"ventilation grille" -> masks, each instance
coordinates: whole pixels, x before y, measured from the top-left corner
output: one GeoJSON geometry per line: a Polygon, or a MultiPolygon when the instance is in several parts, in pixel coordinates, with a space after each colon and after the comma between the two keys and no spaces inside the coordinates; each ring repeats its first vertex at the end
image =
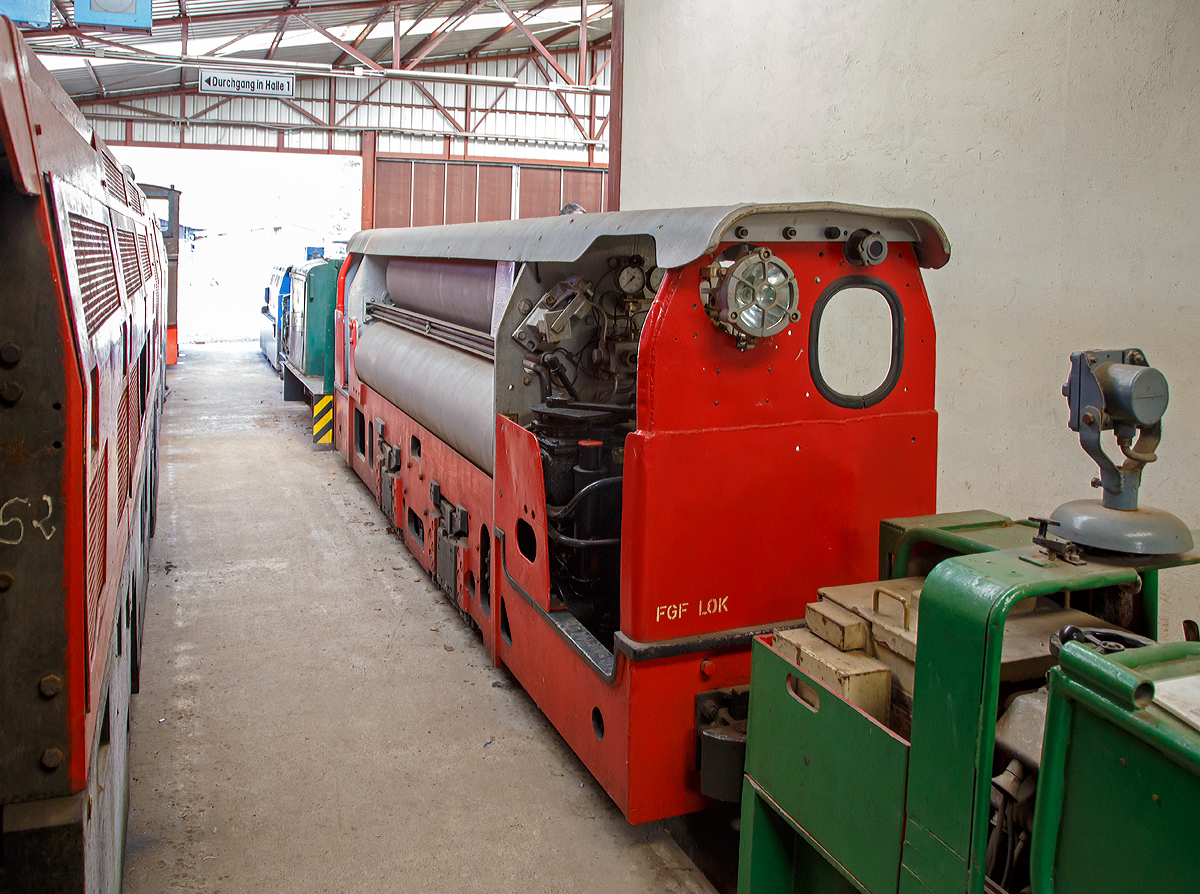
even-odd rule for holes
{"type": "Polygon", "coordinates": [[[131,208],[140,214],[143,210],[140,192],[134,184],[130,184],[127,189],[128,203],[131,208]]]}
{"type": "Polygon", "coordinates": [[[129,384],[128,393],[129,412],[131,424],[131,441],[133,458],[136,458],[137,449],[140,444],[142,420],[142,407],[144,400],[141,373],[143,360],[139,358],[131,367],[128,379],[129,384]]]}
{"type": "Polygon", "coordinates": [[[142,263],[147,279],[154,278],[154,271],[149,254],[147,238],[143,233],[136,233],[136,239],[138,251],[138,256],[142,263]]]}
{"type": "Polygon", "coordinates": [[[109,194],[124,204],[129,204],[126,194],[124,172],[108,154],[101,152],[105,169],[105,186],[109,194]]]}
{"type": "Polygon", "coordinates": [[[93,337],[100,327],[118,309],[119,301],[108,226],[70,212],[69,220],[88,335],[93,337]]]}
{"type": "Polygon", "coordinates": [[[142,273],[139,261],[134,232],[118,229],[117,236],[122,272],[125,280],[127,296],[131,296],[141,288],[143,281],[142,273]]]}
{"type": "Polygon", "coordinates": [[[88,494],[87,575],[87,597],[88,653],[89,657],[93,654],[99,621],[99,604],[105,581],[107,552],[107,493],[108,457],[106,444],[98,466],[94,471],[88,494]]]}
{"type": "Polygon", "coordinates": [[[130,476],[130,424],[129,401],[128,396],[129,388],[123,393],[118,412],[118,489],[117,493],[118,509],[118,521],[123,518],[129,492],[130,476]]]}

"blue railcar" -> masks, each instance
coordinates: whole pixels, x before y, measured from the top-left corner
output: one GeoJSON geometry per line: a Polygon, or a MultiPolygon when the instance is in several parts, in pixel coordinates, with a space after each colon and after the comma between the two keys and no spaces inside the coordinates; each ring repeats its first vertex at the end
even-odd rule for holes
{"type": "Polygon", "coordinates": [[[260,330],[260,347],[263,353],[279,375],[283,376],[283,358],[286,351],[288,336],[292,264],[273,268],[269,286],[265,287],[264,304],[261,311],[263,318],[260,330]]]}

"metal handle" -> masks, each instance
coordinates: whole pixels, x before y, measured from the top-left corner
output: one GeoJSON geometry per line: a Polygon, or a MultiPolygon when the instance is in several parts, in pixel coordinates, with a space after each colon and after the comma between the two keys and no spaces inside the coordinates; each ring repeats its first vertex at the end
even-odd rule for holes
{"type": "Polygon", "coordinates": [[[908,632],[910,625],[910,604],[907,598],[884,587],[880,586],[874,589],[872,599],[872,612],[878,614],[879,612],[879,599],[880,595],[885,595],[899,602],[903,608],[903,629],[908,632]]]}

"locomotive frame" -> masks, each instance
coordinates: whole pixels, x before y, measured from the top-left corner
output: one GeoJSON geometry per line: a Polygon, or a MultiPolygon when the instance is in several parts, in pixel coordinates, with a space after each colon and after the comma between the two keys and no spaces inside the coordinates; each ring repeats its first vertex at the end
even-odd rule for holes
{"type": "Polygon", "coordinates": [[[872,571],[879,518],[928,514],[935,506],[937,422],[933,407],[935,335],[919,268],[946,264],[950,245],[934,220],[923,212],[806,203],[630,212],[357,233],[340,276],[335,328],[334,443],[371,492],[411,552],[479,631],[491,657],[512,672],[632,823],[704,809],[721,778],[740,777],[745,735],[733,708],[749,678],[749,646],[754,634],[795,623],[820,584],[855,580],[872,571]],[[892,356],[884,387],[868,395],[841,395],[824,384],[818,354],[820,317],[832,298],[850,286],[875,290],[892,312],[892,356]],[[721,279],[754,251],[795,273],[794,316],[779,330],[749,337],[716,298],[721,279]],[[628,297],[609,301],[599,285],[610,274],[628,297]],[[569,343],[577,330],[592,354],[552,347],[569,343]],[[716,717],[700,716],[701,705],[714,700],[727,707],[716,717]],[[739,537],[758,541],[753,551],[737,547],[739,537]],[[636,310],[608,312],[625,300],[636,310]]]}
{"type": "Polygon", "coordinates": [[[159,420],[164,392],[165,254],[158,222],[147,209],[144,195],[6,19],[0,19],[0,132],[6,165],[0,172],[0,242],[5,274],[0,281],[0,421],[4,494],[0,495],[0,809],[0,888],[6,891],[119,891],[128,800],[129,704],[138,687],[150,540],[155,522],[159,420]]]}

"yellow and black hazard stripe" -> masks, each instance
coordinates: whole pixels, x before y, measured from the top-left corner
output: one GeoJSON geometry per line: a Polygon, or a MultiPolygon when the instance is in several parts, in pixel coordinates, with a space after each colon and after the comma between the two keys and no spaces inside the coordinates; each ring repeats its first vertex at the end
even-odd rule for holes
{"type": "Polygon", "coordinates": [[[332,444],[333,404],[333,395],[314,396],[313,409],[313,442],[319,444],[332,444]]]}

